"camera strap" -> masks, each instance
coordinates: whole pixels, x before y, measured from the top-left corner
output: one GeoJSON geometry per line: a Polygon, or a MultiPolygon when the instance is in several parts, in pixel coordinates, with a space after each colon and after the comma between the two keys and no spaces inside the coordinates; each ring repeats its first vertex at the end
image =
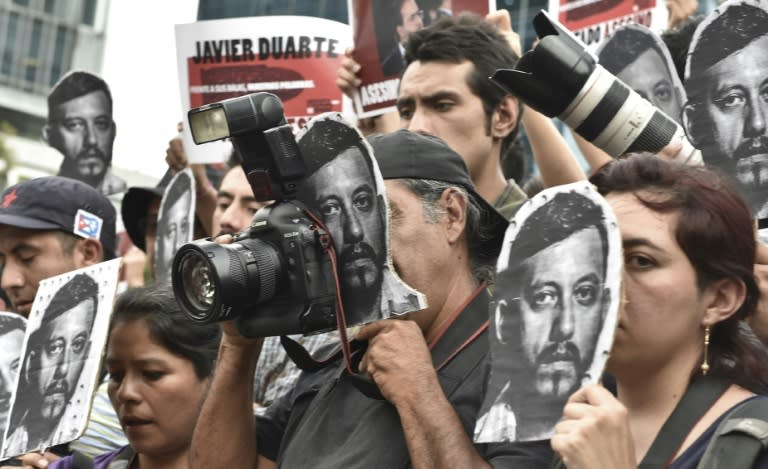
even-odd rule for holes
{"type": "Polygon", "coordinates": [[[440,371],[460,353],[486,331],[489,325],[487,314],[477,318],[471,314],[461,314],[466,310],[471,307],[471,303],[476,300],[478,296],[486,291],[488,285],[483,281],[469,296],[449,317],[444,323],[437,334],[428,345],[433,357],[433,361],[436,371],[440,371]],[[462,341],[456,348],[451,349],[449,344],[458,342],[462,341]]]}
{"type": "Polygon", "coordinates": [[[723,380],[709,376],[698,376],[691,383],[673,411],[663,425],[642,461],[637,469],[659,469],[668,467],[686,437],[694,425],[723,394],[730,384],[723,380]]]}
{"type": "Polygon", "coordinates": [[[315,231],[317,238],[329,259],[331,264],[335,289],[335,311],[337,328],[339,335],[340,348],[336,350],[327,357],[316,361],[305,348],[292,339],[286,336],[281,336],[281,342],[287,354],[300,370],[311,372],[323,369],[338,358],[339,352],[343,355],[346,369],[350,374],[355,375],[351,348],[347,333],[347,325],[338,277],[338,270],[336,253],[334,248],[333,241],[325,224],[309,210],[304,210],[304,214],[314,223],[311,228],[315,231]]]}

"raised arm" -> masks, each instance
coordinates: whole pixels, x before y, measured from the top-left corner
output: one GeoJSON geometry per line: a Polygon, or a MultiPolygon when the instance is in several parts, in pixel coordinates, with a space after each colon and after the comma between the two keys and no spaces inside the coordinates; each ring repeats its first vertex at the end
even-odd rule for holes
{"type": "Polygon", "coordinates": [[[204,469],[218,467],[263,468],[259,463],[258,450],[256,444],[256,426],[252,408],[253,383],[255,370],[262,344],[262,339],[251,340],[244,338],[238,334],[232,324],[222,324],[223,334],[216,366],[209,392],[201,410],[194,432],[190,452],[190,469],[204,469]]]}
{"type": "MultiPolygon", "coordinates": [[[[357,75],[360,70],[360,64],[353,59],[354,49],[350,48],[345,51],[345,56],[340,67],[337,71],[337,78],[336,83],[338,88],[346,95],[351,98],[360,86],[361,82],[357,75]]],[[[364,136],[379,133],[387,133],[395,131],[400,128],[399,116],[395,110],[375,117],[365,118],[359,118],[357,124],[358,128],[364,136]]]]}

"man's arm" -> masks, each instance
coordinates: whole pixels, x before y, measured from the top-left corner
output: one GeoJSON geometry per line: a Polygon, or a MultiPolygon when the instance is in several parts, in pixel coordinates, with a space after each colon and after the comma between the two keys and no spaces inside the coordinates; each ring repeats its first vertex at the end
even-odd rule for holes
{"type": "Polygon", "coordinates": [[[195,469],[203,469],[219,467],[263,468],[256,444],[256,425],[252,409],[253,382],[255,370],[263,340],[259,339],[246,339],[239,335],[232,324],[222,324],[223,334],[216,366],[212,382],[195,427],[190,450],[190,468],[195,469]]]}
{"type": "Polygon", "coordinates": [[[406,320],[383,320],[366,326],[357,333],[358,340],[369,340],[368,348],[360,366],[361,371],[367,372],[376,383],[383,396],[396,407],[400,417],[413,468],[432,468],[455,467],[489,468],[490,466],[476,450],[453,407],[443,392],[433,365],[430,353],[421,330],[415,322],[406,320]]]}
{"type": "Polygon", "coordinates": [[[545,187],[552,187],[560,185],[587,179],[585,174],[567,143],[550,118],[527,106],[522,117],[522,124],[528,136],[534,158],[538,167],[545,187]]]}
{"type": "MultiPolygon", "coordinates": [[[[338,88],[351,99],[359,89],[361,82],[358,76],[361,66],[353,59],[354,48],[348,48],[345,52],[345,56],[342,60],[341,66],[337,71],[337,76],[336,83],[338,88]]],[[[365,136],[378,133],[388,133],[396,131],[400,128],[400,120],[397,111],[392,111],[384,114],[368,118],[359,118],[357,122],[357,126],[361,133],[365,136]]]]}

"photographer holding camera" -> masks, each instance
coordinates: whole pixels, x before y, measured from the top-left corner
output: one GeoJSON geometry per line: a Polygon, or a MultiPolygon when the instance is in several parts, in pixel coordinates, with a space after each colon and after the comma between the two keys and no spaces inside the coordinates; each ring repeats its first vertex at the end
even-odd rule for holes
{"type": "Polygon", "coordinates": [[[272,404],[264,417],[252,418],[250,390],[263,339],[244,338],[232,324],[226,322],[212,387],[194,432],[190,461],[193,468],[226,467],[431,467],[489,467],[489,463],[523,467],[546,465],[552,458],[548,446],[540,443],[473,445],[470,437],[480,406],[486,379],[488,351],[486,333],[489,296],[485,283],[500,249],[507,221],[477,194],[462,158],[437,138],[404,131],[369,139],[384,177],[391,214],[391,235],[394,264],[403,280],[426,295],[429,307],[402,320],[382,320],[365,326],[357,333],[357,339],[368,343],[358,369],[371,378],[378,392],[365,380],[348,373],[341,359],[319,371],[302,373],[295,389],[272,404]]]}

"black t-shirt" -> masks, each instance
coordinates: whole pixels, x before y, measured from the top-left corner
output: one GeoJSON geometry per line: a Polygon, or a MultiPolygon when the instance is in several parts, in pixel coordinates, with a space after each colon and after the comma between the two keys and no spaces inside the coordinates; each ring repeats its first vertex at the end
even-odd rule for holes
{"type": "MultiPolygon", "coordinates": [[[[341,361],[318,372],[301,374],[294,391],[272,403],[264,416],[257,419],[257,441],[260,454],[277,462],[278,467],[294,469],[379,468],[388,469],[412,467],[397,409],[387,401],[364,392],[355,384],[358,379],[347,374],[341,361]]],[[[441,387],[457,413],[466,433],[471,437],[482,400],[489,371],[487,330],[464,348],[437,372],[441,387]]],[[[489,296],[484,288],[462,312],[432,350],[432,358],[436,368],[446,360],[487,321],[489,296]]],[[[552,460],[552,452],[548,441],[524,443],[479,444],[475,447],[495,468],[548,468],[552,460]]]]}

